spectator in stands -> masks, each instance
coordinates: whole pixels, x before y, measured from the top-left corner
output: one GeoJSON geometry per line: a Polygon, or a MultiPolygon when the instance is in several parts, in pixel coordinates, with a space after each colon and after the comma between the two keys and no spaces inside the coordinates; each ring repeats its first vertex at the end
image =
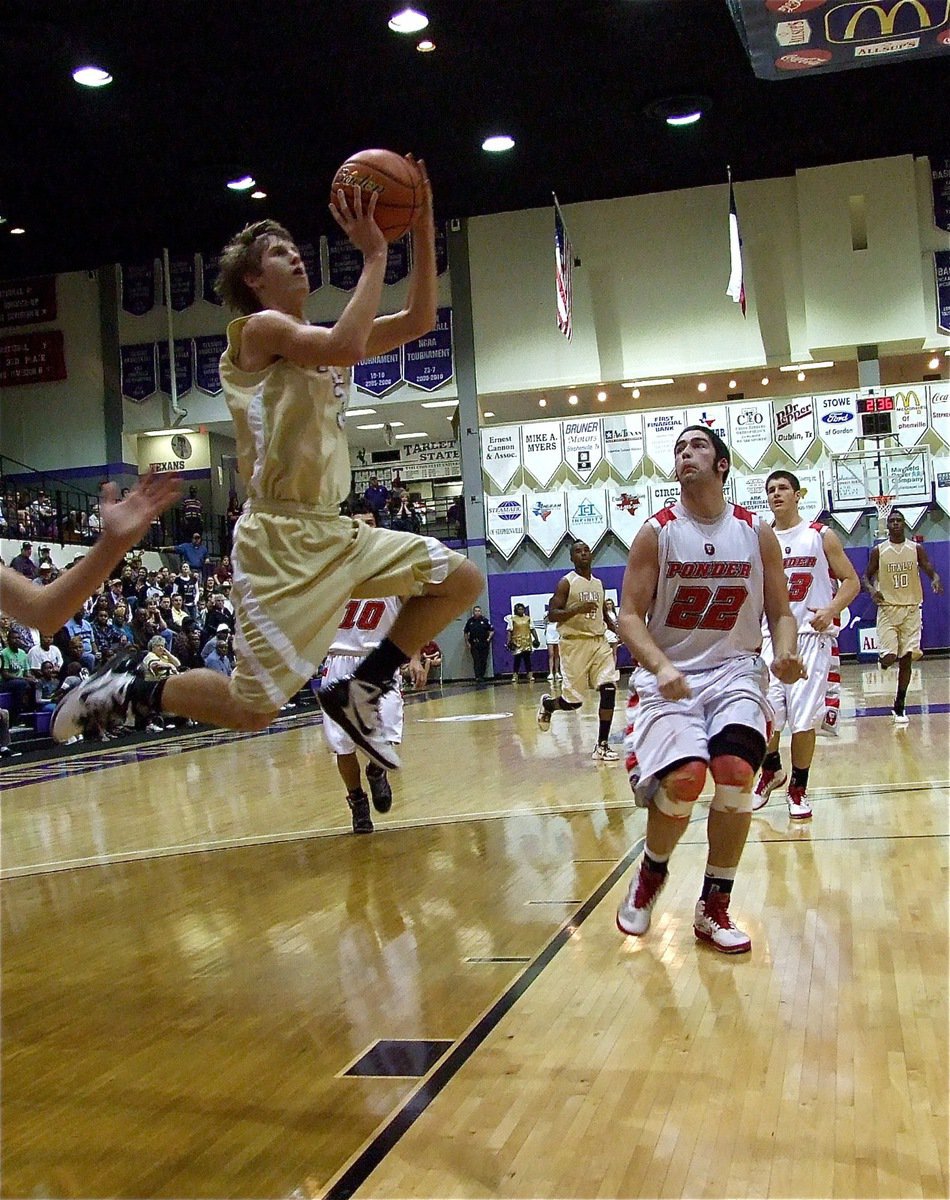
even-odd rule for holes
{"type": "Polygon", "coordinates": [[[42,586],[47,586],[54,581],[57,576],[52,563],[48,561],[39,562],[37,569],[38,573],[35,579],[36,583],[42,586]]]}
{"type": "Polygon", "coordinates": [[[90,671],[95,669],[98,661],[95,646],[93,627],[84,610],[80,609],[66,622],[64,627],[67,638],[80,637],[83,655],[81,661],[83,666],[90,671]]]}
{"type": "Polygon", "coordinates": [[[372,507],[377,516],[386,505],[389,499],[389,492],[385,485],[381,484],[377,476],[373,474],[362,498],[372,507]]]}
{"type": "Polygon", "coordinates": [[[461,496],[454,498],[447,512],[446,517],[450,536],[461,540],[465,539],[465,513],[464,502],[461,496]]]}
{"type": "Polygon", "coordinates": [[[389,502],[389,524],[391,529],[407,532],[419,533],[421,526],[421,522],[405,490],[392,495],[389,502]]]}
{"type": "Polygon", "coordinates": [[[193,571],[200,577],[203,572],[208,553],[208,547],[203,543],[201,531],[197,531],[192,534],[190,541],[180,543],[174,548],[180,557],[183,563],[187,562],[193,571]]]}
{"type": "Polygon", "coordinates": [[[19,554],[10,561],[9,566],[27,579],[34,580],[37,574],[37,567],[32,558],[32,543],[23,541],[19,554]]]}
{"type": "Polygon", "coordinates": [[[211,604],[204,617],[202,640],[204,644],[217,633],[221,626],[225,625],[232,634],[234,630],[235,620],[233,613],[225,607],[225,596],[219,592],[214,594],[211,604]]]}
{"type": "Polygon", "coordinates": [[[134,633],[130,622],[128,606],[124,603],[120,603],[115,606],[112,615],[112,623],[116,630],[120,641],[124,637],[126,644],[130,645],[134,644],[134,633]]]}
{"type": "Polygon", "coordinates": [[[93,543],[97,540],[101,530],[101,520],[99,509],[98,500],[94,501],[85,519],[85,528],[89,542],[93,543]]]}
{"type": "Polygon", "coordinates": [[[3,690],[11,694],[10,717],[13,725],[19,724],[20,715],[25,711],[34,711],[36,698],[36,682],[30,671],[27,653],[23,647],[17,631],[11,627],[7,634],[7,644],[0,653],[0,678],[3,682],[3,690]]]}
{"type": "MultiPolygon", "coordinates": [[[[161,636],[155,636],[148,642],[148,652],[142,661],[141,667],[144,678],[155,681],[180,673],[180,662],[167,646],[161,636]]],[[[148,732],[163,732],[166,725],[160,716],[154,715],[146,724],[140,718],[136,718],[136,729],[141,723],[148,732]]]]}
{"type": "Polygon", "coordinates": [[[84,679],[88,674],[88,668],[82,663],[84,653],[82,639],[78,636],[66,639],[65,647],[62,651],[63,663],[59,673],[61,681],[72,675],[78,675],[84,679]],[[74,666],[75,672],[69,669],[74,666]]]}
{"type": "Polygon", "coordinates": [[[136,609],[132,619],[132,626],[135,645],[143,649],[147,649],[152,638],[161,635],[167,647],[171,647],[173,633],[168,629],[161,615],[157,601],[150,601],[146,606],[136,609]]]}
{"type": "Polygon", "coordinates": [[[218,587],[218,582],[213,574],[209,574],[204,581],[201,593],[201,599],[199,603],[199,608],[203,607],[203,611],[198,613],[203,621],[203,613],[206,612],[211,605],[212,598],[218,587]]]}
{"type": "Polygon", "coordinates": [[[241,506],[236,493],[232,491],[229,495],[228,505],[225,518],[225,527],[224,550],[227,554],[231,553],[233,546],[234,529],[241,514],[241,506]]]}
{"type": "Polygon", "coordinates": [[[61,650],[55,645],[49,635],[42,633],[39,636],[39,645],[31,648],[28,652],[28,660],[29,668],[34,677],[38,677],[45,662],[52,662],[57,675],[61,669],[63,664],[63,656],[61,650]]]}
{"type": "Polygon", "coordinates": [[[188,616],[184,609],[184,602],[181,593],[176,593],[170,599],[170,609],[167,613],[162,611],[163,618],[165,619],[167,625],[172,628],[173,632],[181,627],[182,623],[188,616]]]}
{"type": "Polygon", "coordinates": [[[230,556],[227,554],[223,554],[214,571],[214,578],[219,585],[226,581],[230,582],[232,580],[233,572],[230,556]]]}
{"type": "Polygon", "coordinates": [[[36,682],[36,706],[38,711],[48,711],[56,706],[54,698],[58,696],[60,689],[60,681],[53,665],[49,660],[42,664],[41,672],[36,682]]]}
{"type": "Polygon", "coordinates": [[[124,564],[122,567],[118,577],[123,597],[128,601],[135,596],[139,581],[136,573],[130,564],[124,564]]]}
{"type": "MultiPolygon", "coordinates": [[[[109,581],[105,594],[105,601],[110,614],[111,615],[119,604],[126,604],[128,597],[122,578],[116,577],[109,581]]],[[[134,596],[134,587],[132,593],[134,596]]]]}
{"type": "Polygon", "coordinates": [[[420,687],[426,687],[430,671],[435,667],[441,667],[443,659],[441,650],[437,642],[431,641],[423,646],[419,652],[419,658],[422,665],[423,673],[420,687]]]}
{"type": "Polygon", "coordinates": [[[96,607],[92,624],[94,641],[99,662],[103,662],[111,657],[119,641],[119,634],[114,625],[107,604],[103,602],[96,607]]]}
{"type": "Polygon", "coordinates": [[[203,508],[202,503],[197,494],[196,486],[190,486],[188,495],[183,501],[181,508],[183,529],[186,537],[191,538],[196,533],[203,534],[203,508]]]}
{"type": "Polygon", "coordinates": [[[173,652],[180,662],[183,670],[200,668],[205,666],[201,651],[203,643],[201,631],[197,624],[187,617],[181,631],[176,634],[173,652]]]}
{"type": "Polygon", "coordinates": [[[179,574],[174,578],[170,595],[176,593],[182,595],[185,611],[193,618],[197,618],[197,607],[199,580],[192,572],[191,566],[187,561],[183,561],[179,569],[179,574]]]}
{"type": "Polygon", "coordinates": [[[232,586],[231,580],[224,580],[219,586],[218,590],[224,598],[224,607],[228,612],[233,613],[233,605],[230,598],[231,594],[232,586]]]}
{"type": "Polygon", "coordinates": [[[234,661],[228,629],[227,625],[222,625],[216,635],[214,640],[210,642],[202,653],[204,664],[207,668],[215,670],[229,677],[232,673],[234,666],[234,661]]]}
{"type": "Polygon", "coordinates": [[[40,491],[30,506],[33,527],[35,535],[47,537],[53,535],[54,513],[50,499],[44,491],[40,491]]]}

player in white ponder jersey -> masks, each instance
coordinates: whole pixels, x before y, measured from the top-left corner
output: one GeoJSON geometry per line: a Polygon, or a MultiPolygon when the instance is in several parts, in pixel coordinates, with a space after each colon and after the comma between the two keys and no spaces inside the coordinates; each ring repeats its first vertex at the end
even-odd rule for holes
{"type": "Polygon", "coordinates": [[[772,673],[789,685],[806,674],[796,648],[797,625],[790,612],[780,549],[774,533],[752,513],[725,500],[723,490],[731,463],[728,449],[716,434],[701,426],[690,426],[679,437],[674,448],[676,477],[681,487],[680,501],[650,517],[633,540],[624,577],[618,630],[637,664],[631,680],[625,748],[627,767],[637,802],[648,809],[645,853],[616,916],[619,929],[638,937],[649,929],[653,906],[666,881],[669,858],[685,830],[709,769],[715,785],[707,823],[708,855],[702,891],[694,913],[694,935],[723,953],[750,951],[750,937],[735,925],[729,913],[730,894],[751,822],[753,777],[764,756],[771,711],[767,698],[767,670],[760,656],[763,611],[775,645],[772,673]]]}
{"type": "MultiPolygon", "coordinates": [[[[402,597],[385,597],[376,599],[351,599],[347,604],[328,654],[321,685],[328,686],[351,675],[365,658],[389,632],[403,603],[402,597]]],[[[356,744],[347,732],[329,716],[324,715],[323,728],[327,744],[336,757],[337,767],[347,791],[347,803],[352,816],[352,829],[355,834],[373,833],[369,799],[363,786],[356,744]]],[[[381,737],[393,747],[402,743],[404,707],[400,674],[397,670],[390,687],[384,690],[379,702],[379,724],[381,737]]],[[[374,808],[381,813],[387,813],[392,805],[392,789],[386,770],[371,758],[366,767],[366,776],[374,808]]],[[[354,520],[376,527],[376,514],[368,504],[360,502],[351,507],[351,515],[354,520]]],[[[409,671],[415,681],[423,671],[417,653],[409,660],[409,671]]]]}
{"type": "MultiPolygon", "coordinates": [[[[781,548],[791,611],[798,625],[798,650],[809,676],[790,685],[772,679],[768,696],[774,712],[774,729],[754,795],[753,811],[763,808],[771,793],[788,782],[786,802],[792,820],[807,820],[813,815],[807,796],[809,773],[815,750],[817,732],[825,716],[832,661],[841,612],[860,592],[860,582],[835,532],[817,522],[810,523],[799,515],[799,504],[803,494],[799,480],[791,471],[775,470],[766,479],[767,499],[774,518],[773,527],[781,548]],[[789,727],[791,734],[791,779],[783,769],[778,747],[782,729],[789,727]]],[[[764,630],[763,657],[768,664],[772,658],[772,641],[764,630]]]]}

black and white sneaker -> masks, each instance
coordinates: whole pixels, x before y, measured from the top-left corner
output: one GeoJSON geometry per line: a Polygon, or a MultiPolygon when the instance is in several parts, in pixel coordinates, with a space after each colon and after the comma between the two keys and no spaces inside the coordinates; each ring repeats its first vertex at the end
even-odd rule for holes
{"type": "Polygon", "coordinates": [[[391,786],[385,772],[375,764],[369,764],[366,773],[372,799],[373,805],[378,812],[383,813],[389,812],[392,806],[393,798],[391,786]]]}
{"type": "Polygon", "coordinates": [[[105,664],[62,698],[54,711],[50,726],[50,734],[56,742],[64,743],[84,733],[100,733],[113,721],[124,721],[129,705],[129,688],[139,675],[139,668],[147,652],[135,648],[131,648],[107,660],[105,664]]]}
{"type": "Polygon", "coordinates": [[[347,794],[347,802],[352,815],[352,829],[355,834],[365,834],[372,833],[374,829],[370,813],[369,801],[364,791],[359,791],[347,794]]]}
{"type": "Polygon", "coordinates": [[[386,740],[380,726],[378,710],[379,701],[385,689],[353,676],[346,676],[319,690],[318,699],[324,713],[344,729],[357,746],[384,770],[398,770],[401,764],[393,744],[386,740]]]}

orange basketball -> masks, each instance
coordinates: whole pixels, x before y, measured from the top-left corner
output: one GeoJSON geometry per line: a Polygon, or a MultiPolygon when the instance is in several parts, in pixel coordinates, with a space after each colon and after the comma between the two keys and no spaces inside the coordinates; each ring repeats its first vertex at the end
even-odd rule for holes
{"type": "Polygon", "coordinates": [[[375,211],[375,220],[387,241],[392,242],[403,236],[415,221],[423,200],[422,178],[420,172],[405,158],[391,151],[380,149],[363,150],[347,159],[336,172],[331,187],[331,198],[335,203],[337,190],[343,189],[352,208],[352,198],[356,187],[361,190],[364,211],[372,194],[377,192],[378,198],[375,211]]]}

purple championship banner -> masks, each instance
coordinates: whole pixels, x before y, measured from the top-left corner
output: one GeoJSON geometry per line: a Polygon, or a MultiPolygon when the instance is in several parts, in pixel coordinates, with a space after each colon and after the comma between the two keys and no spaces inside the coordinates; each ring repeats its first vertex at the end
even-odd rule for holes
{"type": "Polygon", "coordinates": [[[121,297],[122,309],[131,315],[142,316],[151,311],[154,306],[155,278],[154,261],[143,263],[121,265],[121,297]]]}
{"type": "Polygon", "coordinates": [[[408,237],[405,236],[389,244],[388,248],[387,263],[384,279],[385,285],[392,285],[399,282],[407,276],[409,269],[409,252],[408,237]]]}
{"type": "Polygon", "coordinates": [[[222,390],[219,375],[219,366],[221,357],[227,347],[227,336],[222,334],[197,337],[194,339],[195,353],[195,382],[198,389],[209,395],[218,395],[222,390]]]}
{"type": "Polygon", "coordinates": [[[437,222],[435,226],[435,242],[436,264],[437,275],[441,275],[445,273],[448,268],[448,251],[447,230],[445,222],[437,222]]]}
{"type": "MultiPolygon", "coordinates": [[[[186,394],[191,390],[193,382],[192,352],[193,346],[192,339],[175,339],[175,363],[177,394],[179,397],[186,394]]],[[[158,343],[159,385],[161,391],[167,395],[171,395],[171,378],[169,368],[168,343],[163,341],[158,343]]]]}
{"type": "Polygon", "coordinates": [[[935,226],[950,233],[950,156],[932,162],[931,171],[934,220],[935,226]]]}
{"type": "Polygon", "coordinates": [[[0,328],[47,323],[57,318],[56,276],[47,276],[0,283],[0,328]]]}
{"type": "Polygon", "coordinates": [[[946,0],[728,0],[730,11],[757,78],[775,80],[811,73],[825,73],[888,62],[944,55],[950,52],[950,6],[946,0]]]}
{"type": "Polygon", "coordinates": [[[354,365],[353,372],[353,382],[357,389],[378,398],[386,394],[402,382],[401,355],[399,348],[387,353],[364,360],[354,365]]]}
{"type": "Polygon", "coordinates": [[[317,243],[307,242],[300,244],[299,249],[308,278],[309,284],[309,290],[311,294],[323,286],[322,267],[319,249],[319,239],[317,243]]]}
{"type": "Polygon", "coordinates": [[[342,291],[352,291],[356,286],[362,271],[363,256],[344,234],[330,234],[327,239],[328,251],[328,273],[330,285],[342,291]]]}
{"type": "Polygon", "coordinates": [[[219,273],[219,265],[220,255],[216,253],[203,253],[199,255],[201,264],[202,284],[202,300],[220,307],[224,302],[214,289],[219,273]]]}
{"type": "Polygon", "coordinates": [[[437,309],[437,322],[434,330],[423,337],[407,342],[403,348],[405,380],[411,385],[426,391],[434,391],[452,379],[454,373],[452,345],[452,311],[450,307],[437,309]]]}
{"type": "Polygon", "coordinates": [[[121,387],[123,397],[137,404],[142,403],[153,395],[157,388],[157,378],[155,348],[155,342],[139,343],[120,347],[121,387]]]}
{"type": "MultiPolygon", "coordinates": [[[[177,312],[183,311],[195,303],[196,295],[196,276],[194,255],[178,255],[169,257],[169,284],[172,309],[177,312]]],[[[162,279],[162,295],[164,303],[165,291],[163,273],[163,268],[159,268],[162,279]]]]}
{"type": "Polygon", "coordinates": [[[934,253],[937,311],[937,325],[939,330],[946,334],[950,334],[950,250],[941,250],[934,253]]]}

